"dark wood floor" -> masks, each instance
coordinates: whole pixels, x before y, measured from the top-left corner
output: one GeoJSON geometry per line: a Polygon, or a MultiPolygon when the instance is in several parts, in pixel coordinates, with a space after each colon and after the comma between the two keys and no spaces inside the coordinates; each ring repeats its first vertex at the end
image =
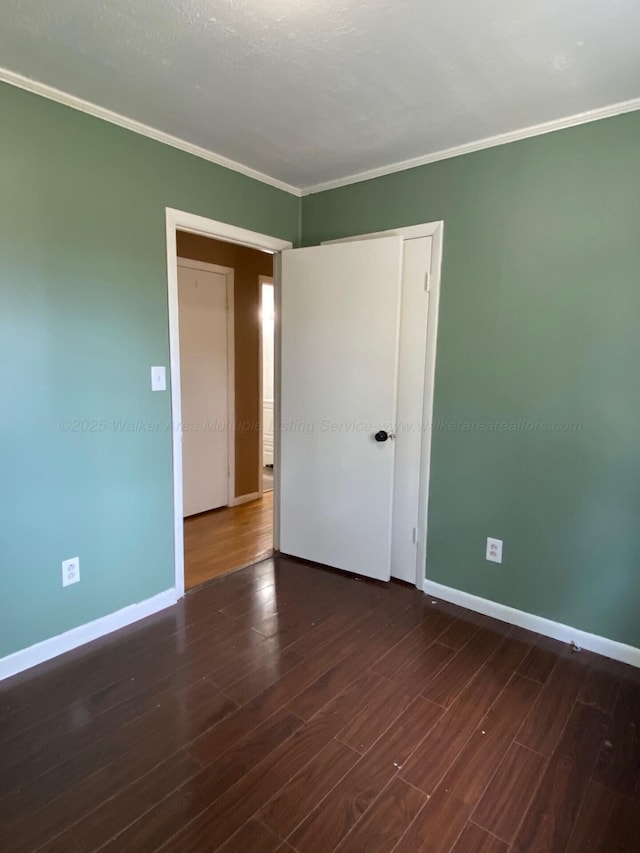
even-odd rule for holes
{"type": "Polygon", "coordinates": [[[177,607],[0,685],[0,851],[25,851],[223,851],[227,853],[318,853],[405,852],[503,853],[507,851],[640,851],[640,675],[636,670],[438,602],[400,584],[382,586],[280,558],[226,577],[189,594],[177,607]]]}

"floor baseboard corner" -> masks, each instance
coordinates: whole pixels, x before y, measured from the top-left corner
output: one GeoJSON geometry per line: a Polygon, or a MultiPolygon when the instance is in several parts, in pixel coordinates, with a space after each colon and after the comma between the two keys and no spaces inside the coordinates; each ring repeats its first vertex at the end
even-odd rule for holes
{"type": "Polygon", "coordinates": [[[555,621],[507,606],[490,600],[425,579],[423,585],[423,593],[453,603],[468,609],[567,643],[573,643],[578,647],[640,668],[640,649],[611,639],[579,630],[555,621]]]}
{"type": "Polygon", "coordinates": [[[0,660],[0,681],[17,674],[140,620],[175,604],[180,597],[173,587],[143,601],[131,605],[60,634],[8,655],[0,660]]]}

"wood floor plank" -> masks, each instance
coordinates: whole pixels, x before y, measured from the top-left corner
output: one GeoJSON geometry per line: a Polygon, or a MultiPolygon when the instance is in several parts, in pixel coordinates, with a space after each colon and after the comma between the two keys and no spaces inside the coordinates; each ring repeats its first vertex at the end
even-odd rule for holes
{"type": "Polygon", "coordinates": [[[369,612],[358,606],[344,606],[338,608],[325,620],[319,624],[310,626],[310,629],[299,638],[291,643],[290,650],[304,657],[314,654],[325,642],[334,641],[336,637],[340,636],[353,627],[354,621],[369,612]]]}
{"type": "Polygon", "coordinates": [[[598,756],[594,777],[595,781],[600,783],[625,796],[632,796],[640,784],[640,683],[626,681],[621,686],[613,715],[608,728],[606,739],[598,756]]]}
{"type": "MultiPolygon", "coordinates": [[[[300,664],[287,672],[279,681],[269,687],[194,741],[190,748],[193,755],[203,764],[209,764],[225,751],[240,740],[249,731],[267,719],[332,667],[330,656],[321,655],[316,658],[306,659],[300,664]]],[[[380,683],[379,677],[372,674],[371,679],[374,684],[380,683]]]]}
{"type": "Polygon", "coordinates": [[[503,633],[489,628],[479,629],[470,642],[465,646],[453,657],[451,661],[425,688],[423,695],[435,703],[448,708],[462,692],[469,681],[475,677],[482,666],[504,639],[503,633]]]}
{"type": "Polygon", "coordinates": [[[271,659],[252,669],[236,681],[229,685],[224,687],[224,693],[239,705],[243,705],[280,680],[284,674],[301,664],[304,658],[297,652],[286,649],[279,655],[273,655],[271,659]]]}
{"type": "Polygon", "coordinates": [[[430,853],[449,853],[465,826],[512,741],[514,736],[541,687],[531,680],[515,675],[503,691],[492,709],[486,716],[419,814],[396,848],[399,853],[418,853],[422,851],[430,853]]]}
{"type": "Polygon", "coordinates": [[[475,621],[464,618],[459,618],[454,621],[445,632],[439,636],[438,641],[443,645],[448,646],[456,650],[459,650],[470,641],[480,628],[480,625],[475,621]]]}
{"type": "Polygon", "coordinates": [[[463,831],[451,853],[507,853],[509,847],[504,842],[479,827],[470,821],[463,831]]]}
{"type": "Polygon", "coordinates": [[[387,679],[382,679],[380,687],[375,693],[370,703],[358,714],[353,715],[350,721],[337,736],[339,740],[361,754],[368,750],[397,718],[414,700],[420,690],[402,690],[393,682],[387,679]]]}
{"type": "Polygon", "coordinates": [[[26,815],[46,806],[53,797],[62,797],[86,778],[104,768],[109,768],[118,785],[127,784],[148,771],[169,755],[178,751],[186,742],[211,726],[225,712],[225,705],[220,706],[220,693],[205,682],[197,682],[180,697],[178,702],[164,705],[107,735],[87,744],[85,748],[68,759],[55,763],[44,772],[39,772],[44,768],[39,765],[33,778],[16,788],[11,781],[17,777],[2,777],[1,784],[10,791],[0,799],[0,825],[9,828],[19,815],[26,815]]]}
{"type": "Polygon", "coordinates": [[[365,755],[303,822],[288,840],[299,853],[307,853],[333,850],[366,812],[381,792],[397,773],[421,739],[426,736],[443,713],[443,709],[419,696],[406,710],[396,722],[377,743],[375,748],[365,755]]]}
{"type": "Polygon", "coordinates": [[[640,849],[640,809],[637,802],[630,798],[622,797],[606,787],[592,781],[589,785],[586,796],[566,849],[566,853],[631,853],[640,849]]]}
{"type": "Polygon", "coordinates": [[[219,849],[219,853],[274,853],[281,848],[282,841],[261,822],[251,819],[219,849]]]}
{"type": "Polygon", "coordinates": [[[271,753],[287,741],[302,726],[302,722],[287,712],[281,710],[232,749],[228,751],[214,764],[204,768],[182,787],[175,790],[168,797],[156,802],[152,808],[114,837],[104,849],[110,853],[119,853],[130,850],[139,853],[156,850],[219,799],[271,753]]]}
{"type": "Polygon", "coordinates": [[[516,738],[519,743],[543,755],[550,757],[558,743],[573,707],[579,695],[586,677],[587,671],[579,655],[566,650],[563,656],[557,663],[542,690],[535,705],[516,738]]]}
{"type": "Polygon", "coordinates": [[[605,733],[606,719],[604,713],[595,708],[578,704],[571,715],[561,740],[554,753],[512,846],[512,851],[551,850],[565,850],[585,795],[601,741],[605,733]]]}
{"type": "Polygon", "coordinates": [[[347,835],[337,849],[341,853],[361,853],[365,850],[369,853],[387,853],[393,849],[423,805],[426,799],[425,795],[406,783],[396,776],[382,792],[362,818],[347,835]]]}
{"type": "Polygon", "coordinates": [[[276,791],[283,787],[324,748],[331,738],[331,727],[323,718],[315,718],[290,738],[267,759],[247,774],[216,801],[193,819],[162,848],[173,851],[193,851],[205,849],[216,849],[241,828],[244,823],[260,810],[276,791]]]}
{"type": "MultiPolygon", "coordinates": [[[[620,690],[621,680],[620,676],[611,668],[596,662],[589,670],[582,688],[578,697],[578,701],[598,708],[608,713],[613,713],[620,690]]],[[[598,657],[594,655],[594,659],[598,657]]]]}
{"type": "MultiPolygon", "coordinates": [[[[15,698],[16,690],[9,684],[4,686],[6,702],[17,710],[0,725],[0,737],[4,743],[24,732],[25,740],[33,743],[35,726],[42,726],[40,733],[54,729],[61,732],[75,730],[78,726],[78,714],[69,714],[69,709],[80,706],[86,710],[85,718],[95,718],[104,712],[162,682],[192,663],[198,652],[211,644],[221,632],[237,642],[255,642],[254,638],[244,637],[240,631],[232,638],[233,620],[225,617],[223,623],[216,613],[206,627],[199,625],[196,634],[186,625],[178,631],[174,623],[160,636],[152,629],[146,648],[133,649],[128,642],[124,647],[115,641],[119,650],[113,655],[105,653],[103,661],[99,652],[92,652],[80,667],[75,660],[62,672],[57,668],[63,664],[53,660],[54,683],[49,677],[43,678],[41,695],[47,695],[47,703],[40,702],[36,691],[17,688],[19,698],[15,698]]],[[[145,632],[141,627],[140,644],[145,632]]]]}
{"type": "Polygon", "coordinates": [[[412,691],[416,694],[424,691],[427,687],[451,661],[457,654],[456,650],[435,642],[421,650],[415,657],[398,667],[392,678],[393,683],[401,690],[412,691]]]}
{"type": "Polygon", "coordinates": [[[14,832],[11,843],[14,853],[32,851],[44,846],[48,853],[69,853],[73,851],[86,851],[100,848],[177,789],[198,774],[202,767],[184,750],[158,765],[109,799],[101,801],[96,797],[96,786],[90,784],[86,789],[73,792],[79,796],[66,798],[64,802],[40,812],[22,827],[20,832],[14,832]]]}
{"type": "Polygon", "coordinates": [[[316,680],[287,703],[286,708],[304,720],[309,720],[325,705],[349,686],[366,666],[368,654],[363,661],[354,649],[353,654],[331,667],[316,680]]]}
{"type": "Polygon", "coordinates": [[[430,619],[422,619],[416,627],[408,633],[387,652],[380,657],[371,668],[384,677],[391,677],[402,667],[408,664],[425,648],[429,646],[446,630],[454,623],[453,618],[447,613],[435,609],[429,613],[430,619]]]}
{"type": "MultiPolygon", "coordinates": [[[[105,711],[99,710],[97,714],[93,705],[88,706],[74,706],[76,711],[48,719],[47,725],[39,727],[34,731],[30,729],[5,743],[0,750],[0,775],[13,782],[15,788],[24,781],[50,769],[86,748],[89,744],[118,730],[140,717],[147,715],[162,706],[176,706],[193,684],[202,680],[202,676],[194,678],[192,672],[184,669],[171,674],[154,689],[143,691],[105,711]]],[[[234,702],[205,680],[202,690],[217,698],[220,720],[234,708],[234,702]]]]}
{"type": "Polygon", "coordinates": [[[506,842],[511,843],[538,787],[548,762],[544,757],[515,743],[510,747],[480,802],[472,814],[472,821],[506,842]]]}
{"type": "Polygon", "coordinates": [[[529,644],[507,637],[480,670],[477,678],[473,679],[419,747],[403,769],[401,774],[404,779],[429,795],[435,788],[471,736],[482,719],[489,710],[529,650],[529,644]]]}
{"type": "Polygon", "coordinates": [[[265,760],[248,772],[213,803],[193,818],[167,845],[168,850],[201,850],[203,845],[215,846],[223,843],[240,828],[245,821],[254,815],[309,762],[322,750],[342,727],[352,709],[366,704],[379,681],[379,676],[372,673],[366,673],[350,685],[348,689],[331,701],[311,720],[275,749],[265,760]]]}
{"type": "Polygon", "coordinates": [[[358,753],[333,738],[326,747],[305,767],[258,813],[258,817],[280,837],[287,838],[313,809],[358,761],[359,757],[358,753]]]}
{"type": "MultiPolygon", "coordinates": [[[[344,659],[339,661],[311,685],[295,697],[287,706],[294,713],[306,720],[311,716],[334,695],[341,691],[359,672],[369,667],[379,675],[375,664],[388,646],[397,638],[401,642],[408,632],[408,628],[402,614],[385,624],[379,631],[373,631],[366,643],[362,643],[361,638],[358,634],[346,638],[341,650],[344,659]]],[[[426,623],[428,627],[424,635],[430,637],[432,629],[435,634],[440,633],[444,625],[450,623],[451,619],[447,614],[432,612],[426,623]]],[[[439,651],[434,649],[429,656],[429,667],[432,672],[437,672],[452,655],[452,651],[441,646],[439,651]]],[[[426,638],[425,645],[430,641],[426,638]]]]}
{"type": "Polygon", "coordinates": [[[557,640],[540,635],[536,643],[520,666],[518,672],[522,675],[540,683],[545,684],[566,648],[565,644],[557,640]]]}

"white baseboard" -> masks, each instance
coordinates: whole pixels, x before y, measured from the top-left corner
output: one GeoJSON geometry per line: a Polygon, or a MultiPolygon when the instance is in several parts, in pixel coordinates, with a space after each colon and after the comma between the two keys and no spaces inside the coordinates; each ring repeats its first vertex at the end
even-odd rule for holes
{"type": "Polygon", "coordinates": [[[7,678],[135,622],[175,604],[179,597],[175,589],[169,589],[141,602],[127,606],[109,615],[102,617],[19,651],[0,659],[0,680],[7,678]]]}
{"type": "Polygon", "coordinates": [[[260,491],[236,497],[235,497],[233,501],[232,506],[236,506],[256,500],[262,497],[262,493],[260,491]]]}
{"type": "Polygon", "coordinates": [[[603,637],[585,632],[540,616],[532,614],[425,579],[423,586],[425,594],[444,600],[497,619],[567,643],[573,642],[579,647],[640,668],[640,649],[603,637]]]}

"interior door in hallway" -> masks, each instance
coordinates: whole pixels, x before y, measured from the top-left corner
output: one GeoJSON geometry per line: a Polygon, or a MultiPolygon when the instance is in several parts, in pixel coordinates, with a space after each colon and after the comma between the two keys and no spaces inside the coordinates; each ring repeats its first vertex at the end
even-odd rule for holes
{"type": "Polygon", "coordinates": [[[280,549],[285,553],[382,580],[390,578],[394,456],[398,363],[398,344],[403,240],[394,236],[363,241],[284,251],[282,255],[281,296],[280,521],[280,549]]]}
{"type": "Polygon", "coordinates": [[[229,469],[228,446],[228,382],[227,281],[229,271],[214,271],[196,263],[178,259],[178,282],[180,349],[180,371],[182,410],[183,497],[184,515],[188,516],[227,505],[229,469]]]}

